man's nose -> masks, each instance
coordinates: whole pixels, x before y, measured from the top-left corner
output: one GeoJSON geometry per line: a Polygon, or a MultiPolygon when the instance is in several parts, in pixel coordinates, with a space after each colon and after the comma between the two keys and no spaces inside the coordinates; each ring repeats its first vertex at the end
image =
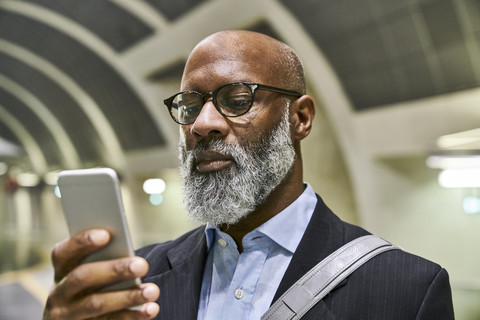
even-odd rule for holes
{"type": "Polygon", "coordinates": [[[191,133],[199,136],[206,137],[210,135],[225,136],[228,132],[228,123],[225,118],[215,107],[212,100],[210,99],[206,101],[191,128],[191,133]]]}

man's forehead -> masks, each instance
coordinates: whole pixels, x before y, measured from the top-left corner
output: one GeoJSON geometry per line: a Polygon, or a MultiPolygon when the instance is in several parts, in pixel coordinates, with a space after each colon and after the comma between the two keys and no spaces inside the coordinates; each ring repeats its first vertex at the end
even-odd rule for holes
{"type": "Polygon", "coordinates": [[[259,72],[255,66],[244,61],[221,60],[217,60],[214,62],[206,63],[196,68],[192,68],[186,69],[182,78],[181,89],[184,90],[211,91],[222,85],[233,82],[241,81],[252,82],[257,82],[261,83],[265,82],[265,73],[259,72]]]}
{"type": "Polygon", "coordinates": [[[268,60],[275,53],[267,46],[261,46],[260,44],[246,41],[240,43],[235,41],[225,42],[213,42],[207,42],[200,46],[197,46],[192,52],[187,62],[188,63],[192,61],[203,63],[203,61],[221,60],[228,61],[249,61],[253,62],[263,60],[268,60]]]}
{"type": "Polygon", "coordinates": [[[236,61],[234,60],[251,60],[252,62],[262,60],[268,61],[278,54],[278,41],[263,34],[248,31],[238,30],[233,31],[225,31],[216,33],[202,40],[193,50],[188,60],[199,57],[205,59],[209,58],[236,61]]]}
{"type": "Polygon", "coordinates": [[[230,41],[226,41],[229,39],[210,39],[210,41],[203,41],[193,50],[187,62],[182,79],[182,89],[192,81],[201,80],[205,78],[215,76],[235,81],[250,81],[254,82],[258,79],[267,76],[268,70],[272,70],[268,66],[273,60],[270,51],[253,43],[245,42],[241,46],[235,38],[230,41]]]}

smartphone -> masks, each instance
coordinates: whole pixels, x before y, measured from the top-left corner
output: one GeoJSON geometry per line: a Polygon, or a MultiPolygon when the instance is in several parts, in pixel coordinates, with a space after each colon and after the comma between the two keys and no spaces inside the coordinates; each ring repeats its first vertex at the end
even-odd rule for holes
{"type": "MultiPolygon", "coordinates": [[[[106,229],[111,233],[112,239],[107,246],[87,256],[81,263],[115,259],[123,257],[134,256],[120,190],[118,177],[115,171],[109,168],[96,168],[92,169],[70,170],[59,172],[58,185],[64,214],[71,236],[87,229],[98,228],[106,229]]],[[[107,286],[101,291],[110,291],[131,288],[140,284],[140,279],[132,279],[107,286]]]]}

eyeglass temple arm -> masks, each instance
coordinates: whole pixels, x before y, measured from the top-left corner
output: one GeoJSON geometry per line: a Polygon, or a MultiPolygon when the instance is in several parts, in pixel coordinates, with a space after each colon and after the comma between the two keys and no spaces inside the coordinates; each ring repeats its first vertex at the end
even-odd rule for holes
{"type": "Polygon", "coordinates": [[[299,97],[303,95],[299,93],[294,91],[278,88],[265,85],[258,84],[257,87],[257,89],[270,91],[273,92],[290,95],[299,97]]]}

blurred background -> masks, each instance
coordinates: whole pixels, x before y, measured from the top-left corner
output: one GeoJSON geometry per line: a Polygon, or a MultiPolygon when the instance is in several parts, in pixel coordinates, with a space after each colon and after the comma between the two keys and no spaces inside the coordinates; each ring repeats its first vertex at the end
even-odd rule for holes
{"type": "Polygon", "coordinates": [[[457,319],[480,319],[480,3],[475,0],[104,0],[0,0],[0,319],[39,319],[52,279],[49,255],[53,244],[69,236],[59,201],[54,192],[59,170],[105,166],[115,168],[121,177],[124,202],[135,247],[171,239],[194,227],[181,206],[181,184],[177,168],[178,126],[170,119],[162,100],[178,91],[184,63],[191,49],[203,37],[222,29],[246,29],[262,32],[284,41],[296,50],[304,62],[309,94],[316,99],[317,109],[313,132],[303,144],[306,179],[341,218],[386,238],[407,250],[437,262],[449,271],[457,319]],[[156,179],[164,188],[152,190],[142,188],[148,179],[156,179]]]}

